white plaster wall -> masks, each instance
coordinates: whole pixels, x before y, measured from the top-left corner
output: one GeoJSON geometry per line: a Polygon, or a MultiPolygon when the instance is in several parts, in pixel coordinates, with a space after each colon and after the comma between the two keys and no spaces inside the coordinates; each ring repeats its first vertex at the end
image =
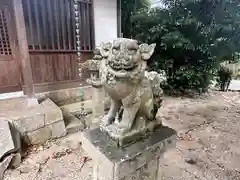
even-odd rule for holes
{"type": "Polygon", "coordinates": [[[94,0],[94,9],[95,37],[95,44],[97,48],[101,43],[102,42],[107,42],[111,41],[116,38],[117,38],[117,0],[94,0]]]}

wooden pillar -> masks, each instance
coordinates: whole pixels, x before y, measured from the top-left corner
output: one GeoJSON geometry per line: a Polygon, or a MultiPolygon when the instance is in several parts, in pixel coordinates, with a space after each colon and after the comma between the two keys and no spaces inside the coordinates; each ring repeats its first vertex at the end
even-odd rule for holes
{"type": "Polygon", "coordinates": [[[119,38],[124,36],[122,34],[122,30],[121,21],[122,21],[121,16],[122,15],[121,12],[121,0],[117,0],[117,27],[118,33],[117,34],[119,38]]]}
{"type": "Polygon", "coordinates": [[[22,0],[12,0],[14,14],[16,27],[16,32],[18,43],[19,51],[19,55],[22,73],[23,77],[23,81],[25,86],[24,94],[26,94],[29,101],[29,106],[35,105],[37,102],[37,101],[34,97],[34,84],[33,79],[31,66],[30,62],[30,58],[28,46],[26,31],[26,28],[24,18],[23,9],[22,0]]]}

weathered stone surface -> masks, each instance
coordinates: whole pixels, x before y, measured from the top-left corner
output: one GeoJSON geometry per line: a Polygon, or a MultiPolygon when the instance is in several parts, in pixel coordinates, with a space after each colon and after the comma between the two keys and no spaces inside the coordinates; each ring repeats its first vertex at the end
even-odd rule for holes
{"type": "Polygon", "coordinates": [[[118,145],[122,147],[124,146],[128,146],[130,143],[134,143],[137,141],[152,135],[155,131],[157,131],[160,126],[161,128],[161,124],[156,121],[149,122],[146,126],[145,123],[140,120],[138,120],[139,122],[138,124],[134,124],[138,126],[136,127],[134,127],[134,129],[130,131],[123,134],[119,130],[117,123],[112,124],[107,126],[104,126],[100,125],[102,131],[106,131],[111,138],[115,140],[118,145]]]}
{"type": "Polygon", "coordinates": [[[10,123],[10,128],[13,139],[13,140],[15,147],[16,152],[22,153],[23,150],[22,149],[21,135],[20,133],[13,124],[10,123]]]}
{"type": "Polygon", "coordinates": [[[171,129],[166,127],[162,127],[154,134],[148,138],[126,147],[122,148],[117,147],[115,141],[109,138],[106,132],[101,132],[100,129],[96,129],[88,131],[83,133],[82,141],[83,149],[89,154],[96,164],[94,168],[95,177],[102,178],[105,180],[120,180],[131,175],[135,176],[135,173],[140,169],[139,173],[139,177],[145,180],[147,176],[152,179],[156,177],[156,174],[154,177],[154,172],[158,172],[156,168],[158,163],[158,160],[168,148],[175,146],[176,140],[176,132],[171,129]],[[108,171],[105,170],[108,169],[108,171]]]}
{"type": "Polygon", "coordinates": [[[66,109],[64,108],[62,108],[63,118],[64,116],[64,121],[66,128],[67,132],[69,133],[73,133],[84,130],[85,129],[85,125],[84,122],[83,122],[77,118],[66,109]]]}
{"type": "Polygon", "coordinates": [[[7,156],[1,163],[0,161],[0,179],[2,180],[4,175],[4,173],[8,167],[11,161],[13,156],[11,155],[7,156]]]}
{"type": "MultiPolygon", "coordinates": [[[[71,88],[54,91],[37,94],[36,95],[40,101],[43,101],[48,98],[52,100],[55,103],[60,106],[61,106],[72,103],[80,102],[80,94],[79,92],[82,87],[78,87],[76,88],[71,88]]],[[[84,90],[85,98],[86,100],[90,100],[92,96],[92,87],[90,86],[84,86],[84,90]]]]}
{"type": "Polygon", "coordinates": [[[139,177],[139,170],[135,172],[134,173],[123,178],[120,180],[140,180],[139,177]]]}
{"type": "Polygon", "coordinates": [[[45,107],[44,108],[48,109],[45,113],[45,125],[48,125],[58,121],[63,120],[63,117],[61,109],[52,101],[49,99],[44,100],[41,104],[41,105],[45,107]]]}
{"type": "Polygon", "coordinates": [[[59,109],[55,111],[47,112],[45,116],[45,125],[51,124],[58,121],[63,120],[63,116],[60,107],[59,109]]]}
{"type": "Polygon", "coordinates": [[[67,133],[70,134],[77,132],[82,131],[85,129],[85,126],[79,119],[75,118],[75,120],[68,123],[66,126],[67,133]]]}
{"type": "Polygon", "coordinates": [[[9,166],[12,168],[14,168],[14,169],[19,167],[22,161],[22,157],[20,153],[15,153],[17,154],[13,154],[12,160],[9,166]]]}
{"type": "Polygon", "coordinates": [[[156,159],[146,163],[145,165],[138,169],[134,172],[133,173],[122,178],[121,180],[159,180],[161,179],[158,173],[159,167],[159,158],[156,159]]]}
{"type": "MultiPolygon", "coordinates": [[[[155,124],[159,124],[162,122],[157,121],[156,116],[157,111],[161,107],[163,92],[160,86],[160,83],[165,80],[165,73],[147,72],[147,61],[152,55],[157,44],[139,44],[137,40],[122,38],[118,38],[112,42],[102,43],[99,51],[102,58],[98,63],[99,67],[99,78],[97,77],[92,78],[89,82],[93,87],[100,88],[104,88],[111,100],[111,107],[107,114],[101,121],[102,130],[106,132],[122,146],[126,145],[123,136],[127,133],[132,136],[127,136],[127,145],[130,141],[134,142],[142,135],[147,134],[141,132],[154,132],[155,128],[149,128],[149,124],[153,121],[158,122],[155,124]],[[114,124],[114,128],[108,127],[114,124]],[[114,122],[118,121],[118,123],[114,122]]],[[[93,99],[97,101],[98,97],[93,99]]],[[[92,61],[93,65],[96,61],[92,61]]],[[[97,105],[101,105],[100,101],[97,105]]]]}
{"type": "Polygon", "coordinates": [[[27,117],[22,117],[18,119],[13,120],[14,127],[19,130],[24,138],[25,143],[30,144],[41,144],[51,138],[57,138],[66,135],[66,131],[63,119],[63,117],[61,109],[49,99],[47,99],[42,102],[41,102],[39,106],[39,111],[42,113],[37,113],[36,114],[37,110],[32,110],[29,116],[27,117]]]}
{"type": "MultiPolygon", "coordinates": [[[[36,106],[29,108],[27,105],[27,100],[24,98],[20,99],[17,99],[17,100],[4,103],[1,102],[1,106],[0,110],[2,113],[4,117],[8,117],[7,119],[11,124],[14,130],[15,131],[11,131],[15,134],[12,136],[19,136],[23,137],[25,142],[29,145],[31,139],[35,139],[35,137],[31,138],[30,136],[34,131],[38,132],[37,130],[42,128],[46,125],[53,124],[54,122],[63,121],[63,118],[62,113],[60,108],[49,99],[43,100],[36,106]],[[1,109],[3,106],[3,110],[1,109]]],[[[19,138],[15,139],[14,137],[14,142],[19,149],[21,145],[21,142],[19,138]]],[[[51,138],[51,136],[48,137],[51,138]]]]}
{"type": "Polygon", "coordinates": [[[49,126],[51,130],[51,138],[57,138],[65,136],[67,133],[63,119],[62,121],[59,121],[54,123],[50,125],[49,126]]]}
{"type": "Polygon", "coordinates": [[[44,116],[45,118],[44,114],[40,113],[35,113],[37,114],[27,117],[21,117],[18,119],[12,121],[12,122],[16,128],[16,129],[22,133],[33,131],[40,128],[44,126],[44,116]]]}
{"type": "Polygon", "coordinates": [[[0,162],[2,157],[3,159],[3,156],[12,152],[15,150],[16,150],[16,146],[15,146],[11,131],[9,122],[6,120],[0,120],[0,162]]]}
{"type": "MultiPolygon", "coordinates": [[[[76,113],[81,111],[81,102],[76,102],[72,103],[61,106],[61,109],[65,109],[69,111],[71,113],[76,113]]],[[[91,100],[86,100],[88,101],[84,101],[84,112],[87,113],[92,113],[93,101],[91,100]]],[[[105,97],[103,101],[104,103],[104,107],[105,109],[109,109],[109,100],[105,97]]]]}
{"type": "Polygon", "coordinates": [[[139,171],[139,175],[138,173],[139,177],[138,180],[156,180],[156,176],[158,172],[157,172],[159,168],[159,158],[156,159],[149,162],[137,171],[139,171]]]}
{"type": "Polygon", "coordinates": [[[98,119],[98,122],[92,122],[95,123],[99,123],[100,121],[100,117],[103,117],[104,115],[104,102],[105,98],[104,93],[104,89],[102,88],[94,88],[93,91],[93,97],[92,101],[93,105],[92,109],[93,117],[98,117],[96,118],[92,118],[94,119],[98,119]]]}
{"type": "Polygon", "coordinates": [[[99,163],[95,163],[93,169],[93,180],[113,180],[114,174],[113,175],[114,171],[114,164],[113,164],[109,162],[97,162],[99,163]],[[107,172],[106,170],[107,168],[107,172]]]}
{"type": "Polygon", "coordinates": [[[29,140],[30,144],[34,145],[37,144],[42,144],[46,142],[47,140],[51,138],[51,128],[49,126],[45,126],[45,127],[38,129],[32,132],[27,133],[27,136],[29,140]]]}
{"type": "Polygon", "coordinates": [[[21,140],[22,138],[22,142],[25,146],[26,147],[27,147],[32,144],[31,143],[30,141],[27,133],[25,133],[20,136],[22,136],[21,140]]]}

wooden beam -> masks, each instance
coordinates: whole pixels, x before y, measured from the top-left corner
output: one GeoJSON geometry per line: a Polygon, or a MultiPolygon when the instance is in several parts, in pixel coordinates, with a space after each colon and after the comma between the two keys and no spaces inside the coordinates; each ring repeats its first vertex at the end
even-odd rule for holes
{"type": "Polygon", "coordinates": [[[12,0],[13,4],[14,15],[15,19],[16,27],[16,34],[17,36],[20,59],[21,66],[23,78],[24,86],[25,84],[26,88],[24,92],[28,97],[32,98],[34,95],[34,84],[33,79],[29,52],[27,39],[25,23],[24,18],[23,9],[22,0],[12,0]]]}

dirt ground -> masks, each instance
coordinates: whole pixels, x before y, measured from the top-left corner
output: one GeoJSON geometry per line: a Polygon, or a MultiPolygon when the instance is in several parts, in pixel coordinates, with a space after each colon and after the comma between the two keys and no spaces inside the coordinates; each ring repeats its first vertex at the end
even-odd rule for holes
{"type": "MultiPolygon", "coordinates": [[[[172,127],[178,131],[178,138],[177,147],[165,153],[164,159],[161,164],[162,180],[240,180],[240,94],[235,92],[219,93],[221,92],[212,92],[208,94],[194,99],[184,98],[166,98],[163,108],[161,110],[161,115],[164,119],[163,124],[172,127]]],[[[61,139],[47,143],[43,146],[31,148],[27,156],[20,167],[14,170],[7,170],[4,180],[83,180],[91,180],[92,166],[93,162],[88,158],[87,153],[82,151],[81,146],[81,134],[77,133],[61,139]]]]}

